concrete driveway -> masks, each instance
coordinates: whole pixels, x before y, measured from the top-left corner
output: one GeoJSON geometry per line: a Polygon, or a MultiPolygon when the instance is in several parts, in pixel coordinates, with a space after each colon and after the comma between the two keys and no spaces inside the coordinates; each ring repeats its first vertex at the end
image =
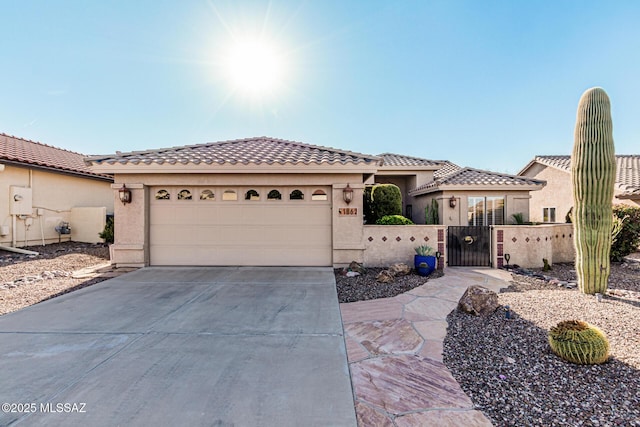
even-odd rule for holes
{"type": "Polygon", "coordinates": [[[0,403],[4,404],[0,413],[0,425],[131,426],[176,426],[356,426],[356,421],[339,308],[332,268],[271,268],[223,267],[219,268],[146,268],[0,317],[0,403]]]}

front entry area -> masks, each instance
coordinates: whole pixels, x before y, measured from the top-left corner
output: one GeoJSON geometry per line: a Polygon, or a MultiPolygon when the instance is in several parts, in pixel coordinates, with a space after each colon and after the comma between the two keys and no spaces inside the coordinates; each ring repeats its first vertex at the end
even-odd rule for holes
{"type": "Polygon", "coordinates": [[[236,187],[167,186],[150,188],[150,264],[156,266],[332,266],[332,239],[331,188],[306,186],[294,187],[236,187]]]}
{"type": "Polygon", "coordinates": [[[447,233],[447,258],[449,266],[491,266],[491,228],[488,226],[449,226],[447,233]]]}

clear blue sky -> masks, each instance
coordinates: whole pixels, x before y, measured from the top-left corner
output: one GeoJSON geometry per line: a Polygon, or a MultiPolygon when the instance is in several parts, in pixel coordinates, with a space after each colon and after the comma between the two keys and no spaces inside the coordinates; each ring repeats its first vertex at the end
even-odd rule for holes
{"type": "Polygon", "coordinates": [[[192,144],[263,135],[373,154],[391,152],[452,161],[460,165],[516,174],[535,154],[571,154],[577,104],[582,92],[592,86],[602,86],[611,98],[617,154],[640,154],[640,1],[517,1],[385,1],[363,0],[254,1],[178,0],[66,1],[0,0],[0,132],[6,133],[87,154],[100,154],[192,144]],[[224,71],[225,52],[239,39],[251,33],[270,41],[287,73],[264,96],[249,96],[231,84],[224,71]]]}

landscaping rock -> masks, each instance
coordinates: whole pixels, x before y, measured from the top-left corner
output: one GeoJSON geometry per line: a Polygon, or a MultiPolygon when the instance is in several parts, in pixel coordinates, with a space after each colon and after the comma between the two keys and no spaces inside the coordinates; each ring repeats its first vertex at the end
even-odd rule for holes
{"type": "Polygon", "coordinates": [[[382,283],[390,283],[394,282],[395,278],[393,274],[393,273],[388,270],[382,270],[376,277],[376,281],[382,283]]]}
{"type": "Polygon", "coordinates": [[[366,270],[363,266],[363,265],[355,261],[352,261],[348,267],[347,270],[357,272],[363,275],[364,274],[366,274],[366,270]]]}
{"type": "Polygon", "coordinates": [[[395,264],[394,264],[389,267],[389,271],[395,276],[404,276],[410,273],[411,272],[411,268],[406,264],[402,263],[397,263],[395,264]]]}
{"type": "Polygon", "coordinates": [[[478,316],[485,316],[494,312],[499,306],[498,297],[496,293],[484,287],[476,285],[471,285],[465,292],[459,301],[458,305],[458,309],[464,312],[478,316]]]}

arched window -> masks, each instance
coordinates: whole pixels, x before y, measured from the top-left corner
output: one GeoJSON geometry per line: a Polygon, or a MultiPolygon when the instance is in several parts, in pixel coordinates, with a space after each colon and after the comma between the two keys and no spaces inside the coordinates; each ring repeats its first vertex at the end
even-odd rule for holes
{"type": "Polygon", "coordinates": [[[192,195],[190,191],[186,189],[182,189],[184,190],[179,191],[177,196],[178,200],[192,200],[192,195]]]}
{"type": "Polygon", "coordinates": [[[311,199],[314,201],[324,201],[328,200],[328,197],[325,191],[318,189],[313,192],[311,199]]]}
{"type": "Polygon", "coordinates": [[[158,200],[169,200],[170,198],[170,194],[167,190],[163,189],[156,191],[155,199],[158,200]]]}
{"type": "Polygon", "coordinates": [[[267,199],[270,200],[281,200],[282,198],[281,194],[278,190],[274,189],[268,193],[267,199]]]}
{"type": "Polygon", "coordinates": [[[294,189],[290,194],[290,200],[303,200],[304,198],[304,194],[301,190],[297,189],[294,189]]]}
{"type": "Polygon", "coordinates": [[[213,191],[206,189],[208,190],[203,190],[200,194],[200,200],[215,200],[215,195],[213,192],[213,191]]]}
{"type": "Polygon", "coordinates": [[[222,199],[224,201],[233,201],[237,200],[237,195],[236,191],[232,190],[225,190],[223,194],[222,199]]]}
{"type": "Polygon", "coordinates": [[[256,201],[258,201],[260,198],[259,194],[256,190],[252,189],[250,190],[248,190],[245,195],[245,200],[256,201]]]}

